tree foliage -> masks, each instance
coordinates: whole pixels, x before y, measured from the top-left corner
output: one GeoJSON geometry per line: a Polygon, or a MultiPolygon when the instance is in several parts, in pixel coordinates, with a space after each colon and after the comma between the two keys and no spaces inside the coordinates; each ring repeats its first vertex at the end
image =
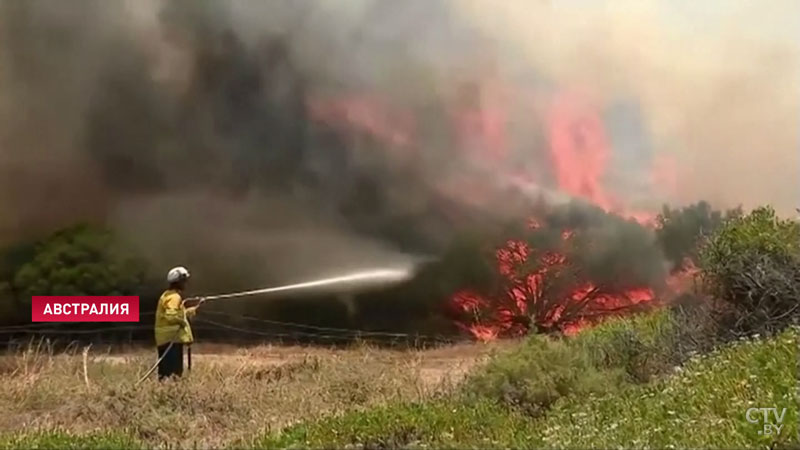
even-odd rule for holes
{"type": "Polygon", "coordinates": [[[714,295],[731,303],[738,313],[735,329],[743,331],[757,331],[770,332],[782,327],[799,316],[800,298],[800,222],[779,218],[771,207],[761,207],[744,216],[727,221],[700,249],[700,262],[707,285],[714,295]]]}
{"type": "Polygon", "coordinates": [[[29,255],[31,258],[17,266],[9,283],[11,289],[20,306],[29,304],[31,295],[137,295],[145,284],[146,276],[146,265],[141,259],[137,258],[134,250],[122,243],[111,231],[80,225],[58,231],[35,245],[29,255]]]}

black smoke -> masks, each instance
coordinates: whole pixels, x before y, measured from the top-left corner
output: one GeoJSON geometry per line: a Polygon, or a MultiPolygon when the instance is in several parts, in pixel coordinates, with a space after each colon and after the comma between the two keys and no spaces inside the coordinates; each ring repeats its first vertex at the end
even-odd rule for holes
{"type": "MultiPolygon", "coordinates": [[[[0,6],[0,92],[3,171],[20,175],[4,179],[4,207],[14,212],[0,231],[5,242],[37,236],[82,220],[108,225],[136,244],[159,275],[172,265],[185,264],[197,273],[195,289],[212,292],[290,282],[356,269],[413,264],[414,255],[438,254],[448,245],[454,230],[486,221],[524,221],[531,198],[507,193],[494,168],[462,158],[451,116],[453,107],[480,107],[480,80],[496,69],[502,56],[488,39],[458,21],[443,1],[396,2],[389,0],[354,2],[334,8],[323,1],[252,4],[211,1],[119,1],[82,0],[68,5],[53,0],[5,1],[0,6]],[[311,115],[314,100],[347,97],[365,94],[377,103],[394,105],[414,117],[413,140],[399,148],[371,133],[338,127],[311,115]],[[451,187],[445,194],[439,188],[442,183],[451,187]]],[[[518,144],[525,163],[546,152],[539,118],[525,115],[526,135],[538,137],[518,144]]],[[[545,180],[549,171],[544,159],[533,165],[545,180]]]]}
{"type": "MultiPolygon", "coordinates": [[[[0,7],[0,90],[3,184],[3,208],[14,213],[0,223],[0,234],[4,243],[36,238],[77,222],[93,222],[112,227],[138,245],[158,273],[175,264],[186,264],[200,272],[198,289],[217,290],[322,276],[340,270],[411,263],[408,254],[437,252],[461,216],[459,204],[446,207],[427,182],[436,172],[419,164],[400,165],[385,151],[386,143],[366,133],[344,132],[309,116],[309,105],[314,99],[384,89],[394,101],[417,88],[399,72],[394,74],[395,86],[387,85],[383,68],[403,69],[403,61],[412,61],[419,70],[433,70],[429,45],[452,46],[468,37],[463,31],[428,29],[429,41],[415,41],[417,49],[397,55],[423,18],[430,23],[447,23],[447,9],[420,2],[399,7],[387,1],[354,4],[332,12],[323,2],[253,5],[205,1],[111,2],[84,0],[72,5],[46,0],[4,2],[0,7]]],[[[423,101],[403,106],[427,109],[439,102],[426,87],[423,101]]],[[[444,132],[430,120],[431,135],[444,132]]]]}

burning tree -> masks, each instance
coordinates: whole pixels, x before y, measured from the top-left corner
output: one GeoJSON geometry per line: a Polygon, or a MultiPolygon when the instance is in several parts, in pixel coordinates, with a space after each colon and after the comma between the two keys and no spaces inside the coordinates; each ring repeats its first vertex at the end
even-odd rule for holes
{"type": "Polygon", "coordinates": [[[481,340],[530,333],[573,332],[582,326],[608,316],[642,310],[655,305],[656,292],[664,287],[665,273],[662,253],[654,238],[652,230],[589,206],[574,204],[538,215],[544,219],[531,220],[526,226],[510,230],[504,239],[484,250],[483,257],[494,260],[492,281],[481,286],[456,290],[451,299],[451,305],[458,314],[458,325],[481,340]]]}

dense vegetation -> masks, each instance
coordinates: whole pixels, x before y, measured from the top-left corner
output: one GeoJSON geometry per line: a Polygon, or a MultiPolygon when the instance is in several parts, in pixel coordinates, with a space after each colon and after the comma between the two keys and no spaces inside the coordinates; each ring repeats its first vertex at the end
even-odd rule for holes
{"type": "MultiPolygon", "coordinates": [[[[409,447],[460,448],[615,448],[645,447],[656,448],[681,447],[748,448],[768,446],[787,446],[797,442],[797,407],[794,397],[795,382],[794,369],[797,356],[797,330],[789,330],[767,341],[749,340],[736,343],[711,354],[694,358],[674,375],[643,385],[629,384],[602,386],[603,377],[597,378],[589,390],[586,384],[551,384],[551,376],[540,382],[536,377],[523,377],[528,383],[561,398],[535,419],[519,411],[488,400],[468,401],[458,398],[443,399],[421,404],[397,404],[363,413],[351,413],[289,428],[281,433],[268,435],[254,442],[262,448],[304,448],[341,447],[354,444],[375,448],[409,447]],[[744,417],[745,411],[753,404],[763,404],[787,409],[784,428],[779,436],[764,436],[759,425],[748,423],[744,417]]],[[[541,353],[520,351],[513,358],[519,365],[541,358],[541,353]]],[[[583,369],[564,362],[559,369],[565,373],[583,369]]],[[[571,375],[588,381],[597,375],[571,375]]],[[[590,339],[604,339],[599,335],[588,333],[590,339]]],[[[603,330],[605,336],[614,335],[613,330],[603,330]]]]}
{"type": "Polygon", "coordinates": [[[800,222],[778,218],[772,208],[764,207],[755,210],[748,215],[728,221],[700,248],[700,260],[709,294],[727,301],[735,310],[735,321],[732,325],[733,331],[750,332],[771,332],[797,320],[800,314],[800,222]]]}
{"type": "Polygon", "coordinates": [[[0,300],[12,314],[4,317],[25,321],[29,320],[31,295],[138,295],[145,288],[147,280],[146,263],[138,257],[133,249],[118,240],[110,230],[81,225],[55,232],[39,242],[19,246],[6,252],[1,272],[4,279],[0,283],[0,300]]]}

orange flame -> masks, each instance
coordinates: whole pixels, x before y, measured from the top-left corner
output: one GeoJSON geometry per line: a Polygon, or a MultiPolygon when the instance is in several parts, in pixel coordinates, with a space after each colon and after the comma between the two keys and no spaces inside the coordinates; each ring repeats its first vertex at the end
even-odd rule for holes
{"type": "MultiPolygon", "coordinates": [[[[527,273],[519,273],[521,268],[533,256],[533,251],[527,243],[510,239],[495,254],[498,272],[508,283],[507,291],[493,299],[468,290],[461,290],[452,296],[451,302],[462,314],[456,325],[479,340],[490,340],[505,336],[515,336],[527,333],[532,325],[542,329],[554,329],[566,334],[574,334],[582,328],[604,317],[655,300],[655,293],[650,287],[634,287],[617,293],[601,289],[590,281],[580,282],[560,298],[551,298],[555,293],[545,293],[545,284],[549,277],[557,276],[569,263],[565,255],[554,252],[543,252],[537,256],[537,268],[527,273]],[[576,305],[581,306],[577,313],[573,309],[576,305]]],[[[565,230],[561,238],[568,241],[575,233],[571,230],[565,230]]]]}

